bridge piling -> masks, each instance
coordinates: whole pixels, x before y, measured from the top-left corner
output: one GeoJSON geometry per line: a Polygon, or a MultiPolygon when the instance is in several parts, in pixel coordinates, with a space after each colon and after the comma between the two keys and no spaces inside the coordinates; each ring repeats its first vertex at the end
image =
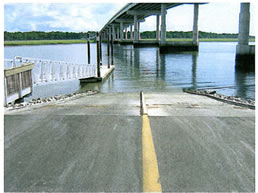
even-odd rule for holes
{"type": "Polygon", "coordinates": [[[160,39],[160,25],[159,27],[160,24],[159,19],[160,21],[160,16],[158,13],[156,16],[156,40],[159,41],[160,39]]]}
{"type": "Polygon", "coordinates": [[[166,8],[166,4],[162,3],[161,6],[161,38],[160,43],[161,45],[165,45],[166,43],[166,15],[167,13],[166,8]]]}
{"type": "Polygon", "coordinates": [[[127,41],[128,37],[128,29],[127,31],[128,26],[126,26],[125,29],[125,38],[127,41]]]}
{"type": "Polygon", "coordinates": [[[238,43],[236,47],[236,68],[241,70],[248,71],[254,71],[255,69],[255,46],[253,45],[249,45],[249,38],[250,18],[250,3],[241,3],[239,18],[239,28],[238,43]]]}
{"type": "Polygon", "coordinates": [[[198,38],[198,16],[199,8],[199,4],[194,4],[194,14],[193,29],[193,45],[197,46],[197,50],[198,48],[199,41],[198,38]]]}
{"type": "Polygon", "coordinates": [[[117,38],[115,39],[119,40],[119,28],[117,28],[117,38]]]}
{"type": "Polygon", "coordinates": [[[124,40],[123,27],[123,22],[121,20],[120,25],[120,42],[124,40]]]}
{"type": "Polygon", "coordinates": [[[134,44],[136,42],[137,43],[139,39],[137,38],[139,38],[138,33],[138,26],[137,19],[137,15],[134,15],[134,44]]]}
{"type": "Polygon", "coordinates": [[[115,26],[116,25],[112,24],[111,31],[111,33],[113,37],[113,42],[115,39],[115,26]]]}
{"type": "Polygon", "coordinates": [[[130,39],[133,40],[133,34],[132,25],[130,25],[130,39]]]}
{"type": "Polygon", "coordinates": [[[138,40],[142,39],[141,38],[140,33],[140,21],[137,22],[138,28],[138,40]]]}

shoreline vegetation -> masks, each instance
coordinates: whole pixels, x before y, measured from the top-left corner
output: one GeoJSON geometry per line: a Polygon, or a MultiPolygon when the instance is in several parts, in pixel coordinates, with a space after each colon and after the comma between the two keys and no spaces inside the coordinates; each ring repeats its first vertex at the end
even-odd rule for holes
{"type": "MultiPolygon", "coordinates": [[[[80,44],[87,43],[87,40],[83,39],[68,39],[64,40],[18,40],[4,41],[4,46],[11,46],[28,45],[42,45],[61,44],[80,44]]],[[[236,42],[239,40],[236,38],[200,38],[199,41],[202,42],[236,42]]],[[[190,38],[169,38],[171,39],[167,39],[167,41],[192,41],[192,39],[190,38]]],[[[256,39],[253,38],[249,39],[249,42],[255,42],[255,40],[256,39]]],[[[143,41],[146,40],[146,41],[151,40],[156,40],[154,39],[142,39],[143,41]]],[[[95,40],[94,40],[89,41],[94,44],[95,40]]],[[[104,40],[103,42],[105,42],[104,40]]]]}
{"type": "MultiPolygon", "coordinates": [[[[80,32],[64,32],[58,31],[44,32],[40,31],[20,32],[10,32],[4,31],[4,46],[30,45],[38,45],[61,44],[82,44],[87,42],[87,37],[90,37],[92,43],[95,42],[96,31],[80,32]]],[[[207,32],[199,31],[199,42],[238,42],[238,33],[220,33],[207,32]]],[[[166,33],[167,41],[192,41],[192,35],[193,37],[192,31],[167,31],[166,33]]],[[[156,40],[156,31],[145,31],[140,33],[141,40],[145,41],[156,40]]],[[[250,43],[255,41],[255,36],[249,36],[250,43]]],[[[130,36],[130,32],[128,32],[129,38],[130,36]]]]}

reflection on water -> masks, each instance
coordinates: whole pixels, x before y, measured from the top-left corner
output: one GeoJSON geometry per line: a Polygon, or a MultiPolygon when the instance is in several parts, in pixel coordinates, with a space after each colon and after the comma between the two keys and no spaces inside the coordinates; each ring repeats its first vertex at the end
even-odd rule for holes
{"type": "MultiPolygon", "coordinates": [[[[201,43],[199,52],[192,52],[168,54],[160,54],[158,48],[134,48],[131,46],[115,46],[115,61],[116,69],[112,77],[110,82],[109,78],[106,83],[99,84],[97,88],[103,92],[126,92],[143,90],[144,91],[171,91],[186,87],[203,88],[211,88],[217,90],[218,93],[229,95],[236,95],[245,98],[254,98],[255,83],[254,81],[255,77],[254,73],[246,73],[235,71],[235,43],[216,43],[218,44],[201,43]]],[[[81,85],[82,89],[92,88],[92,85],[86,84],[88,85],[81,85]]]]}
{"type": "MultiPolygon", "coordinates": [[[[253,77],[255,76],[253,72],[243,72],[236,70],[235,73],[235,95],[244,98],[250,98],[251,95],[252,96],[253,96],[255,92],[255,83],[251,84],[253,81],[253,77]]],[[[251,97],[252,98],[254,98],[255,97],[251,97]]]]}
{"type": "Polygon", "coordinates": [[[196,53],[192,53],[192,83],[194,88],[197,88],[196,77],[197,63],[197,59],[198,53],[194,52],[196,53]]]}
{"type": "MultiPolygon", "coordinates": [[[[83,91],[91,89],[98,90],[102,92],[112,92],[153,91],[175,91],[186,87],[203,88],[215,88],[220,93],[228,95],[236,95],[245,98],[250,98],[254,99],[255,93],[255,74],[240,72],[235,70],[235,58],[236,42],[201,42],[199,52],[172,53],[168,54],[160,54],[158,48],[134,48],[130,45],[124,46],[114,45],[114,55],[115,71],[107,80],[101,83],[79,84],[79,80],[71,83],[69,88],[62,83],[55,84],[55,92],[59,92],[58,87],[60,87],[60,93],[69,93],[78,90],[83,91]]],[[[5,47],[5,58],[11,58],[17,55],[23,56],[67,61],[74,60],[80,63],[87,63],[86,58],[86,45],[82,44],[77,44],[73,45],[60,45],[38,46],[23,46],[5,47]]],[[[96,48],[95,44],[91,44],[91,61],[96,64],[96,48]]],[[[102,47],[103,53],[103,64],[107,64],[107,47],[104,43],[102,47]]],[[[44,89],[45,95],[53,94],[49,86],[44,89]]],[[[37,87],[33,90],[37,93],[37,87]]]]}

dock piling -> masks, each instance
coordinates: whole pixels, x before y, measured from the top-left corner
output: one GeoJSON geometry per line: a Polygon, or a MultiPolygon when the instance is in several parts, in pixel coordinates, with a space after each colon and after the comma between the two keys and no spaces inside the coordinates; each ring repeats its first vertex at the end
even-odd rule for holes
{"type": "Polygon", "coordinates": [[[99,51],[100,53],[99,44],[99,34],[97,31],[96,41],[97,45],[96,43],[97,58],[97,77],[101,77],[100,72],[100,55],[99,51]]]}
{"type": "Polygon", "coordinates": [[[103,33],[99,33],[99,53],[100,61],[100,65],[102,65],[102,35],[101,34],[103,33]]]}
{"type": "Polygon", "coordinates": [[[114,65],[114,61],[113,50],[113,34],[111,34],[111,65],[114,65]]]}
{"type": "Polygon", "coordinates": [[[88,32],[87,39],[87,44],[88,58],[88,64],[90,64],[90,39],[89,34],[88,32]]]}
{"type": "Polygon", "coordinates": [[[110,68],[110,35],[108,31],[107,42],[107,49],[108,63],[108,68],[110,68]]]}

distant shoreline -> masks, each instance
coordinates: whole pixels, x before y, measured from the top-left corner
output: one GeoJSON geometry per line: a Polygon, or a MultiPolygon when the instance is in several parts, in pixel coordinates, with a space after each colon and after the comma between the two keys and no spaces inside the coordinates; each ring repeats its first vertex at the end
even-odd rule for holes
{"type": "MultiPolygon", "coordinates": [[[[25,45],[43,45],[60,44],[80,44],[85,43],[85,45],[87,41],[85,40],[15,40],[11,41],[4,41],[4,46],[17,46],[22,45],[20,46],[25,45]]],[[[94,42],[93,40],[90,42],[94,42]]]]}
{"type": "MultiPolygon", "coordinates": [[[[78,40],[30,40],[4,41],[4,46],[8,46],[31,45],[40,45],[65,44],[80,44],[85,43],[85,45],[87,41],[85,40],[81,40],[82,39],[78,40]]],[[[239,40],[236,38],[200,38],[199,41],[202,42],[236,42],[239,40]]],[[[193,39],[187,38],[176,38],[172,39],[167,39],[167,41],[190,41],[193,39]]],[[[252,42],[255,42],[255,39],[251,39],[248,41],[252,42]]],[[[155,40],[153,39],[141,39],[144,40],[155,40]]],[[[92,40],[91,39],[91,43],[93,43],[96,41],[92,40]]]]}

